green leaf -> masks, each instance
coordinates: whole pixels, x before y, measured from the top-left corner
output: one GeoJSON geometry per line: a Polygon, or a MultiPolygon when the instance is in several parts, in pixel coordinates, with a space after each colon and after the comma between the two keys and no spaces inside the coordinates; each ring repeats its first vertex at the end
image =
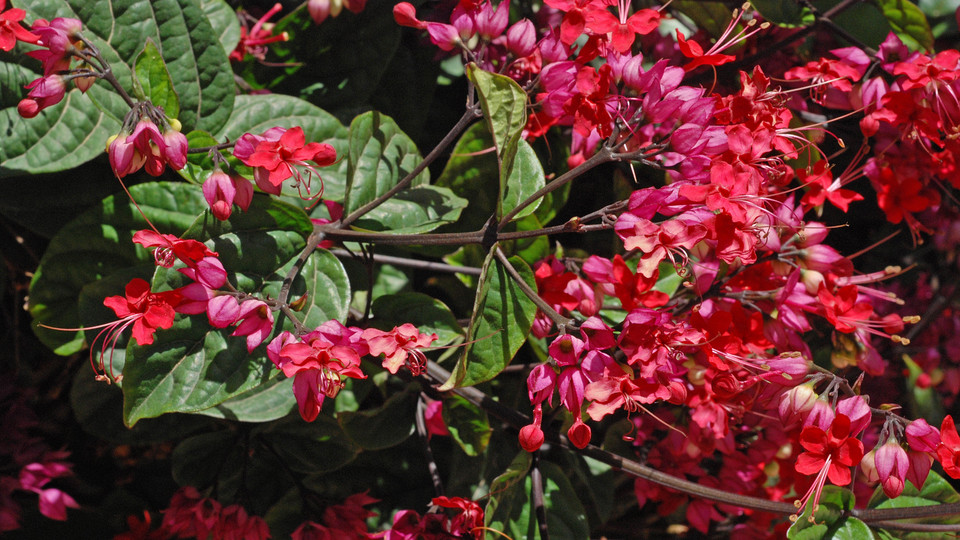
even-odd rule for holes
{"type": "MultiPolygon", "coordinates": [[[[292,386],[293,378],[277,378],[251,391],[225,401],[214,407],[198,411],[197,414],[236,421],[254,423],[269,422],[283,417],[290,413],[297,408],[292,386]]],[[[163,415],[160,419],[167,417],[163,415]]]]}
{"type": "Polygon", "coordinates": [[[751,0],[750,2],[753,6],[763,17],[767,21],[779,26],[788,27],[793,27],[806,26],[812,24],[815,18],[812,12],[806,8],[801,8],[799,4],[792,0],[751,0]]]}
{"type": "MultiPolygon", "coordinates": [[[[485,510],[485,525],[493,530],[499,531],[512,538],[540,539],[540,535],[531,496],[532,486],[528,473],[531,461],[528,453],[521,452],[505,473],[495,479],[491,486],[489,501],[485,510]]],[[[553,463],[541,461],[540,466],[543,479],[544,504],[546,511],[548,529],[552,537],[571,539],[589,539],[590,532],[584,509],[563,470],[553,463]]]]}
{"type": "Polygon", "coordinates": [[[278,92],[300,96],[328,110],[364,110],[356,107],[367,103],[378,89],[382,78],[400,42],[401,29],[393,19],[391,2],[369,2],[361,14],[355,15],[344,10],[339,17],[329,19],[319,26],[312,21],[304,5],[278,21],[273,33],[287,32],[291,39],[271,45],[267,61],[288,64],[284,69],[250,62],[243,72],[245,79],[260,87],[266,87],[278,92]]]}
{"type": "Polygon", "coordinates": [[[168,412],[196,412],[211,407],[256,388],[280,374],[262,352],[252,355],[248,353],[245,338],[230,337],[233,329],[218,330],[210,326],[203,314],[177,319],[171,328],[157,332],[154,343],[148,346],[128,345],[126,363],[123,375],[124,405],[124,421],[132,427],[139,419],[155,417],[168,412]]]}
{"type": "MultiPolygon", "coordinates": [[[[893,499],[888,498],[884,493],[881,486],[878,487],[869,501],[867,507],[873,509],[904,508],[954,503],[960,502],[960,495],[947,480],[932,470],[925,481],[922,489],[917,489],[912,482],[907,482],[901,495],[893,499]]],[[[920,532],[894,531],[894,537],[910,540],[934,540],[943,536],[941,534],[920,532]]],[[[960,516],[953,515],[919,519],[903,520],[908,523],[929,523],[952,524],[960,523],[960,516]]]]}
{"type": "MultiPolygon", "coordinates": [[[[495,245],[484,263],[479,287],[476,295],[474,309],[467,341],[472,341],[458,361],[449,380],[441,388],[447,390],[457,387],[472,386],[496,377],[510,362],[529,334],[537,308],[508,273],[507,269],[494,257],[495,245]]],[[[535,277],[529,266],[518,257],[512,257],[508,260],[528,285],[536,291],[535,277]]]]}
{"type": "Polygon", "coordinates": [[[455,195],[447,188],[425,185],[401,191],[357,220],[353,227],[359,230],[382,231],[398,234],[418,234],[428,232],[444,225],[456,222],[468,201],[455,195]]]}
{"type": "Polygon", "coordinates": [[[485,123],[475,123],[463,133],[451,152],[451,156],[435,185],[450,188],[455,194],[468,200],[469,203],[455,227],[457,231],[478,231],[496,211],[499,192],[493,180],[499,174],[496,156],[486,150],[493,148],[493,141],[485,123]]]}
{"type": "MultiPolygon", "coordinates": [[[[271,95],[242,95],[237,97],[233,112],[223,127],[213,135],[216,140],[237,140],[245,133],[260,134],[274,126],[289,128],[300,126],[303,130],[307,142],[324,142],[330,144],[335,148],[340,159],[338,163],[317,169],[323,179],[324,199],[342,200],[345,193],[348,160],[344,159],[348,151],[348,131],[337,119],[325,111],[303,100],[289,96],[273,94],[271,95]]],[[[239,167],[244,170],[250,175],[250,168],[239,167]]],[[[195,155],[190,155],[193,164],[195,155]]]]}
{"type": "Polygon", "coordinates": [[[406,440],[414,431],[414,425],[416,412],[417,396],[416,392],[406,391],[392,395],[382,406],[375,409],[362,410],[357,412],[342,412],[338,414],[338,422],[345,433],[364,450],[377,450],[392,447],[406,440]]]}
{"type": "MultiPolygon", "coordinates": [[[[855,499],[853,493],[847,489],[827,484],[823,489],[816,512],[813,515],[813,504],[811,499],[804,508],[803,512],[788,530],[787,538],[791,540],[816,540],[828,538],[832,538],[832,532],[846,527],[844,522],[854,518],[844,517],[844,513],[854,508],[855,499]]],[[[841,535],[839,538],[849,538],[841,535]]]]}
{"type": "MultiPolygon", "coordinates": [[[[265,344],[248,353],[244,337],[231,337],[232,328],[216,329],[210,326],[205,316],[198,315],[179,319],[171,329],[157,332],[155,344],[148,346],[128,346],[124,375],[125,421],[131,425],[141,418],[153,417],[168,412],[197,412],[217,405],[258,388],[280,374],[265,355],[265,344]]],[[[310,228],[308,219],[298,208],[267,197],[257,197],[249,210],[226,222],[209,223],[202,216],[188,233],[194,235],[203,230],[210,238],[208,243],[228,271],[229,282],[239,291],[276,298],[289,271],[298,260],[310,228]]],[[[342,266],[328,251],[318,250],[312,254],[291,286],[291,300],[310,292],[310,297],[302,313],[304,325],[314,326],[331,319],[345,319],[350,294],[348,280],[342,266]]],[[[158,268],[154,280],[154,290],[174,289],[190,281],[174,269],[158,268]]]]}
{"type": "Polygon", "coordinates": [[[542,172],[535,154],[528,146],[528,156],[519,163],[516,162],[523,129],[526,125],[526,93],[509,77],[484,71],[474,64],[469,64],[467,68],[467,76],[476,85],[487,125],[496,147],[499,166],[500,192],[497,213],[498,218],[513,210],[519,202],[525,198],[524,193],[532,194],[538,188],[528,191],[539,181],[543,185],[542,172]],[[511,183],[511,176],[515,167],[520,168],[523,174],[534,175],[530,177],[518,177],[511,183]],[[536,168],[539,168],[540,178],[536,178],[536,168]],[[534,165],[529,159],[529,155],[533,156],[534,165]]]}
{"type": "MultiPolygon", "coordinates": [[[[877,5],[870,3],[859,3],[836,15],[833,19],[836,24],[844,28],[856,39],[871,47],[878,47],[892,30],[887,18],[877,5]]],[[[835,3],[831,0],[828,4],[814,3],[818,8],[831,6],[835,3]]]]}
{"type": "Polygon", "coordinates": [[[918,48],[928,51],[932,51],[934,47],[934,41],[930,26],[923,11],[913,3],[907,0],[877,0],[879,6],[893,30],[907,46],[914,50],[918,48]]]}
{"type": "MultiPolygon", "coordinates": [[[[539,159],[532,147],[525,140],[519,140],[516,154],[505,185],[503,189],[502,209],[504,214],[514,209],[523,201],[545,186],[544,172],[539,159]]],[[[527,206],[516,215],[515,220],[532,214],[537,210],[543,199],[538,200],[527,206]]]]}
{"type": "Polygon", "coordinates": [[[135,63],[135,70],[136,76],[134,84],[153,105],[161,107],[168,118],[177,118],[179,114],[179,99],[173,87],[173,82],[162,57],[152,39],[148,39],[143,50],[137,57],[135,63]]]}
{"type": "MultiPolygon", "coordinates": [[[[26,95],[17,90],[16,101],[4,98],[4,107],[0,112],[0,132],[5,140],[0,147],[0,179],[28,173],[35,174],[60,171],[76,167],[103,154],[106,140],[120,130],[120,123],[116,118],[124,114],[126,107],[121,98],[100,84],[96,84],[87,91],[91,96],[86,96],[76,89],[67,92],[62,102],[48,108],[32,119],[25,119],[19,116],[16,108],[18,101],[26,95]],[[106,108],[110,113],[99,110],[89,98],[94,98],[106,108]]],[[[8,63],[0,63],[0,89],[19,89],[43,74],[22,66],[8,63]]]]}
{"type": "Polygon", "coordinates": [[[201,7],[212,27],[225,52],[228,54],[234,50],[239,42],[241,35],[241,30],[239,20],[235,11],[225,0],[200,0],[201,7]]]}
{"type": "Polygon", "coordinates": [[[144,420],[132,429],[124,426],[122,416],[122,393],[119,387],[95,380],[92,370],[82,367],[75,374],[70,390],[70,404],[74,417],[85,432],[95,437],[117,444],[129,444],[144,445],[179,439],[204,428],[210,429],[212,421],[205,418],[183,414],[173,414],[154,419],[144,420]]]}
{"type": "Polygon", "coordinates": [[[688,17],[694,22],[697,28],[706,31],[709,36],[715,39],[719,38],[728,25],[731,19],[731,9],[721,2],[711,1],[702,2],[694,0],[674,0],[678,2],[675,7],[679,12],[688,17]]]}
{"type": "Polygon", "coordinates": [[[361,448],[350,439],[335,420],[325,414],[320,414],[314,422],[306,423],[298,416],[258,426],[252,432],[255,439],[260,437],[273,448],[290,469],[296,472],[307,474],[318,474],[336,470],[353,461],[361,452],[361,448]]]}
{"type": "Polygon", "coordinates": [[[472,456],[477,456],[483,453],[489,443],[492,431],[487,414],[484,410],[474,405],[461,396],[455,394],[451,394],[444,399],[442,410],[443,421],[455,441],[466,454],[472,456]]]}
{"type": "MultiPolygon", "coordinates": [[[[344,203],[344,213],[348,214],[368,203],[387,192],[416,167],[422,160],[414,142],[404,134],[392,119],[376,111],[371,111],[358,116],[351,122],[349,138],[349,156],[348,181],[344,203]]],[[[423,185],[429,183],[429,172],[425,169],[412,181],[411,186],[423,185]]]]}
{"type": "MultiPolygon", "coordinates": [[[[196,184],[203,184],[209,176],[215,169],[213,161],[209,153],[188,153],[185,167],[177,171],[186,181],[196,184]]],[[[186,134],[189,149],[215,146],[220,143],[208,133],[201,130],[194,130],[186,134]]]]}
{"type": "MultiPolygon", "coordinates": [[[[34,331],[43,343],[62,356],[76,353],[85,346],[83,331],[67,332],[38,327],[39,324],[62,328],[77,328],[91,321],[81,320],[78,314],[78,300],[83,288],[101,279],[119,272],[129,272],[130,267],[151,266],[153,258],[150,252],[132,243],[133,233],[150,227],[125,193],[109,197],[68,224],[52,239],[31,282],[28,307],[34,320],[34,331]]],[[[185,184],[161,183],[148,183],[131,187],[130,191],[143,212],[160,232],[180,235],[208,205],[198,187],[185,184]]],[[[114,294],[124,294],[121,286],[114,294]]]]}
{"type": "MultiPolygon", "coordinates": [[[[131,66],[147,40],[152,39],[168,67],[174,90],[180,97],[180,120],[186,131],[199,128],[211,131],[218,129],[230,114],[235,94],[232,69],[212,27],[196,0],[114,0],[110,2],[90,2],[83,0],[24,0],[16,4],[27,11],[27,21],[39,18],[73,17],[84,21],[83,35],[99,48],[127,92],[132,93],[134,86],[131,71],[122,66],[131,66]]],[[[120,120],[130,109],[104,81],[99,81],[84,95],[75,90],[69,92],[61,103],[44,111],[34,119],[21,119],[12,104],[0,113],[0,132],[5,133],[5,143],[0,149],[0,177],[69,169],[101,155],[107,138],[120,130],[120,120]]],[[[2,70],[0,86],[18,88],[40,75],[23,68],[2,70]]],[[[34,59],[23,59],[25,65],[35,65],[34,59]]]]}
{"type": "Polygon", "coordinates": [[[425,294],[411,292],[381,296],[372,303],[373,324],[382,329],[387,330],[405,323],[410,323],[415,325],[421,333],[437,333],[437,339],[431,346],[445,346],[463,338],[464,331],[459,325],[455,316],[445,304],[439,300],[425,294]]]}
{"type": "Polygon", "coordinates": [[[181,486],[192,486],[203,489],[214,484],[217,480],[222,468],[215,465],[224,463],[230,455],[237,449],[238,434],[229,430],[221,430],[213,432],[200,434],[184,440],[175,448],[171,457],[171,472],[174,479],[181,486]]]}

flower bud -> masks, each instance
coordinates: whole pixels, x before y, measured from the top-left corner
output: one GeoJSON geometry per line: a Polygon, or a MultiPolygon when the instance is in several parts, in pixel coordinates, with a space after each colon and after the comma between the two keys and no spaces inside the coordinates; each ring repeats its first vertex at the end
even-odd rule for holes
{"type": "Polygon", "coordinates": [[[895,442],[889,441],[877,449],[875,457],[876,469],[885,494],[890,498],[898,497],[904,489],[904,482],[909,466],[907,454],[901,446],[895,442]]]}
{"type": "Polygon", "coordinates": [[[536,424],[532,424],[521,428],[519,436],[519,441],[522,448],[528,452],[533,452],[539,449],[542,445],[544,441],[544,435],[541,429],[536,424]]]}
{"type": "Polygon", "coordinates": [[[399,25],[413,28],[422,29],[426,28],[426,23],[425,23],[416,18],[416,8],[408,2],[402,2],[395,5],[393,9],[393,15],[395,20],[399,25]]]}
{"type": "Polygon", "coordinates": [[[806,384],[794,387],[782,394],[779,403],[779,415],[782,422],[788,425],[797,422],[810,411],[818,400],[818,395],[810,384],[806,384]]]}
{"type": "Polygon", "coordinates": [[[330,14],[331,8],[331,0],[309,0],[307,3],[307,8],[309,13],[315,24],[320,25],[327,19],[330,14]]]}
{"type": "Polygon", "coordinates": [[[577,417],[573,425],[568,429],[567,436],[570,441],[576,448],[581,449],[585,448],[590,442],[592,434],[591,428],[583,422],[581,418],[577,417]]]}
{"type": "Polygon", "coordinates": [[[517,57],[526,57],[533,53],[536,48],[536,32],[533,23],[527,19],[522,19],[513,25],[507,30],[506,37],[506,48],[517,57]]]}
{"type": "Polygon", "coordinates": [[[906,427],[905,432],[906,438],[911,450],[923,452],[935,452],[940,443],[940,433],[938,429],[930,425],[923,419],[918,419],[913,421],[906,427]]]}

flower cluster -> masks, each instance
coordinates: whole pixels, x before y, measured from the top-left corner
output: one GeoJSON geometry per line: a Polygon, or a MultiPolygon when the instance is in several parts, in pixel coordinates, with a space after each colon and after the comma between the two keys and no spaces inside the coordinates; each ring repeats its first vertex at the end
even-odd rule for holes
{"type": "Polygon", "coordinates": [[[425,358],[419,349],[427,346],[437,338],[435,334],[422,334],[410,323],[386,332],[375,329],[363,329],[345,326],[338,321],[332,320],[321,325],[311,332],[298,336],[286,331],[276,336],[267,347],[267,355],[287,377],[294,377],[294,391],[301,415],[307,421],[314,421],[319,414],[325,397],[334,398],[343,387],[347,378],[367,378],[360,368],[360,358],[369,354],[374,356],[385,355],[382,366],[394,374],[404,364],[414,373],[419,374],[425,363],[425,358]]]}
{"type": "Polygon", "coordinates": [[[264,192],[276,195],[280,194],[283,182],[291,178],[301,197],[305,200],[319,198],[323,192],[322,178],[311,162],[320,167],[331,165],[336,162],[336,151],[330,144],[316,142],[306,143],[303,129],[299,126],[289,129],[274,127],[259,135],[246,133],[237,141],[232,154],[246,165],[254,168],[254,178],[257,185],[264,192]],[[313,193],[312,180],[315,175],[321,184],[319,191],[313,193]]]}
{"type": "Polygon", "coordinates": [[[199,540],[210,538],[246,540],[266,540],[271,538],[269,529],[262,517],[248,514],[242,506],[237,504],[225,506],[213,498],[203,497],[194,487],[186,486],[177,491],[172,497],[168,508],[163,511],[164,515],[159,528],[151,530],[151,516],[146,512],[143,522],[134,516],[128,518],[129,531],[115,536],[113,540],[120,540],[179,538],[195,538],[199,540]]]}
{"type": "Polygon", "coordinates": [[[111,166],[117,177],[121,178],[142,168],[155,177],[163,173],[167,165],[176,170],[182,169],[186,164],[188,144],[186,137],[180,131],[180,124],[174,119],[167,119],[162,110],[153,106],[148,102],[141,102],[136,105],[125,118],[121,132],[108,141],[107,150],[111,166]]]}

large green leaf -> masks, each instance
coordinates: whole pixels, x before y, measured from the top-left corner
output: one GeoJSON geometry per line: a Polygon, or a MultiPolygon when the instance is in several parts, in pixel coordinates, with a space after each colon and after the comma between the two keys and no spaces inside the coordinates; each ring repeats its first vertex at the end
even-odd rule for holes
{"type": "Polygon", "coordinates": [[[469,203],[455,227],[457,231],[478,231],[496,211],[499,195],[496,179],[499,175],[496,154],[490,151],[494,148],[493,140],[485,123],[479,122],[469,127],[459,138],[443,171],[437,180],[435,185],[450,188],[455,194],[468,200],[469,203]]]}
{"type": "Polygon", "coordinates": [[[120,122],[114,118],[124,113],[126,107],[120,97],[99,84],[92,86],[87,97],[75,89],[67,92],[62,102],[41,112],[37,117],[30,119],[21,118],[16,110],[17,102],[27,94],[17,90],[43,74],[26,67],[10,63],[0,62],[0,88],[4,88],[3,107],[0,111],[0,131],[3,135],[3,143],[0,147],[0,178],[21,175],[60,171],[78,166],[104,153],[105,140],[120,130],[120,122]],[[100,111],[89,98],[94,98],[112,114],[100,111]]]}
{"type": "Polygon", "coordinates": [[[342,467],[355,459],[361,450],[344,432],[335,420],[324,414],[320,414],[314,422],[308,423],[297,417],[258,426],[253,432],[255,439],[260,438],[277,452],[291,470],[307,474],[317,474],[332,471],[342,467]]]}
{"type": "Polygon", "coordinates": [[[855,496],[850,490],[827,484],[823,489],[815,512],[811,501],[805,506],[804,510],[789,529],[786,537],[791,540],[818,540],[823,539],[846,540],[856,540],[860,538],[870,540],[873,536],[869,528],[862,521],[844,514],[854,507],[855,496]]]}
{"type": "Polygon", "coordinates": [[[225,52],[228,54],[234,50],[239,42],[241,34],[240,24],[237,14],[231,6],[224,0],[200,0],[201,7],[219,40],[225,52]]]}
{"type": "MultiPolygon", "coordinates": [[[[527,120],[526,111],[527,95],[512,78],[482,70],[474,64],[467,66],[467,76],[475,85],[479,95],[486,122],[497,150],[500,192],[497,209],[498,218],[510,212],[524,199],[543,186],[543,172],[535,153],[528,145],[521,145],[521,136],[527,120]],[[518,174],[514,176],[514,169],[519,169],[518,174]],[[522,146],[526,147],[525,151],[521,152],[522,146]],[[523,157],[518,156],[518,152],[522,153],[523,157]]],[[[519,217],[533,212],[536,208],[532,205],[522,210],[519,217]]]]}
{"type": "MultiPolygon", "coordinates": [[[[902,493],[899,497],[891,499],[884,494],[880,485],[868,502],[868,508],[882,509],[927,506],[960,502],[960,495],[947,480],[932,470],[925,481],[922,489],[917,489],[912,482],[907,482],[902,493]]],[[[942,534],[919,532],[895,531],[895,537],[910,540],[934,540],[942,537],[942,534]]],[[[938,516],[940,517],[906,520],[915,523],[930,523],[951,524],[960,523],[960,516],[938,516]]]]}
{"type": "MultiPolygon", "coordinates": [[[[242,95],[237,97],[233,111],[226,123],[219,131],[212,133],[215,139],[235,141],[245,133],[259,134],[274,126],[289,128],[300,126],[304,131],[306,141],[326,142],[335,148],[340,159],[337,164],[317,169],[323,179],[325,199],[342,200],[345,192],[345,182],[347,170],[348,131],[337,119],[325,111],[305,101],[291,96],[275,95],[242,95]]],[[[199,162],[204,158],[200,156],[190,155],[191,163],[199,162]]]]}
{"type": "MultiPolygon", "coordinates": [[[[27,21],[39,18],[74,17],[84,22],[83,34],[97,46],[128,93],[135,94],[131,66],[149,38],[153,40],[169,69],[175,92],[180,96],[180,120],[187,131],[197,128],[213,131],[219,128],[230,115],[235,94],[232,71],[224,51],[198,0],[114,0],[110,2],[89,2],[85,0],[24,0],[16,4],[27,11],[27,21]]],[[[12,103],[0,113],[0,129],[5,135],[5,143],[0,150],[0,176],[65,170],[83,163],[101,154],[107,137],[119,131],[119,121],[129,109],[107,84],[101,81],[95,84],[86,97],[77,91],[68,92],[63,102],[42,112],[37,118],[20,119],[12,103]]],[[[22,68],[4,68],[0,87],[20,87],[41,74],[22,68]]],[[[36,65],[34,60],[24,58],[25,65],[36,65]]]]}
{"type": "MultiPolygon", "coordinates": [[[[358,116],[351,122],[349,138],[349,156],[348,181],[344,205],[347,214],[372,201],[392,188],[418,165],[422,160],[414,142],[404,134],[392,119],[376,111],[372,111],[358,116]]],[[[425,169],[413,180],[411,187],[429,183],[429,172],[425,169]]]]}
{"type": "MultiPolygon", "coordinates": [[[[532,482],[528,473],[531,465],[531,457],[525,452],[521,452],[505,473],[495,479],[491,486],[490,497],[485,510],[485,525],[491,529],[502,533],[511,538],[540,539],[540,534],[536,519],[534,504],[531,496],[532,482]]],[[[546,512],[548,529],[552,537],[577,540],[589,538],[590,532],[583,506],[561,467],[549,462],[540,462],[543,484],[543,501],[546,512]]],[[[501,536],[491,534],[486,538],[498,538],[501,536]]]]}
{"type": "MultiPolygon", "coordinates": [[[[181,318],[170,330],[158,332],[155,343],[149,346],[128,346],[124,375],[125,421],[131,425],[141,418],[149,418],[168,412],[198,412],[239,396],[245,396],[279,374],[264,353],[265,344],[248,354],[245,338],[230,336],[232,329],[214,329],[204,315],[181,318]]],[[[275,298],[279,295],[282,282],[298,260],[311,228],[307,217],[297,208],[269,197],[256,197],[249,210],[226,222],[210,223],[203,217],[188,232],[192,235],[201,230],[209,237],[208,244],[216,252],[227,271],[230,282],[239,291],[275,298]]],[[[291,287],[291,300],[308,293],[309,297],[301,314],[305,325],[314,326],[328,320],[345,318],[350,294],[348,281],[342,266],[328,251],[318,250],[312,254],[291,287]]],[[[187,279],[174,269],[158,268],[154,281],[154,290],[173,289],[188,283],[187,279]]]]}
{"type": "Polygon", "coordinates": [[[298,94],[316,104],[329,110],[354,108],[366,103],[377,89],[399,43],[401,29],[392,17],[392,2],[369,2],[361,14],[355,15],[345,10],[338,17],[329,19],[319,26],[314,23],[303,5],[279,21],[273,33],[287,32],[290,40],[271,45],[268,59],[273,65],[266,66],[250,62],[244,72],[245,78],[259,86],[265,86],[289,94],[298,94]],[[278,69],[278,64],[287,64],[284,69],[278,69]]]}
{"type": "Polygon", "coordinates": [[[220,43],[218,34],[210,23],[198,0],[114,0],[110,2],[89,2],[85,0],[35,0],[19,3],[28,13],[28,17],[42,17],[49,20],[58,17],[75,17],[84,22],[84,35],[90,38],[114,67],[114,72],[128,92],[134,88],[129,70],[121,69],[122,65],[132,66],[147,39],[152,39],[156,44],[169,70],[176,91],[180,98],[181,114],[179,118],[186,132],[196,128],[214,132],[227,120],[232,110],[235,92],[232,72],[226,53],[220,43]]]}
{"type": "Polygon", "coordinates": [[[152,39],[148,39],[142,52],[137,56],[134,69],[136,76],[134,80],[135,91],[155,105],[162,108],[169,118],[177,118],[179,114],[179,99],[173,86],[173,82],[162,57],[152,39]]]}
{"type": "MultiPolygon", "coordinates": [[[[37,324],[62,328],[77,328],[92,321],[81,320],[78,315],[78,300],[84,287],[115,273],[128,272],[131,267],[150,268],[153,259],[150,252],[132,243],[132,236],[137,231],[150,227],[125,193],[109,197],[62,228],[49,245],[31,282],[28,306],[35,323],[35,332],[42,342],[60,355],[74,354],[84,347],[84,337],[82,331],[66,332],[37,327],[37,324]]],[[[160,232],[180,235],[207,206],[198,187],[185,184],[150,183],[133,186],[130,190],[143,212],[160,232]]],[[[113,294],[123,294],[122,286],[113,294]]]]}
{"type": "Polygon", "coordinates": [[[342,412],[338,414],[338,422],[345,433],[356,443],[365,450],[377,450],[391,447],[401,443],[413,433],[416,412],[417,392],[405,391],[393,395],[379,407],[355,412],[342,412]]]}
{"type": "Polygon", "coordinates": [[[462,210],[467,206],[467,200],[454,195],[449,189],[430,185],[423,185],[401,191],[354,222],[354,228],[358,229],[389,232],[396,234],[419,234],[431,231],[441,226],[456,222],[459,218],[462,210]]]}
{"type": "Polygon", "coordinates": [[[442,414],[444,423],[455,441],[466,454],[472,456],[477,456],[483,453],[489,443],[492,431],[486,411],[472,404],[464,398],[455,394],[451,394],[443,401],[442,414]]]}
{"type": "MultiPolygon", "coordinates": [[[[529,334],[537,308],[508,273],[507,269],[494,256],[495,245],[485,261],[477,293],[467,341],[472,341],[461,356],[449,380],[444,383],[443,388],[450,389],[455,387],[472,386],[496,377],[510,362],[529,334]]],[[[523,260],[516,256],[508,259],[527,285],[536,290],[533,272],[523,260]]]]}
{"type": "MultiPolygon", "coordinates": [[[[218,418],[251,423],[267,422],[282,418],[296,409],[296,400],[292,389],[293,378],[277,378],[251,391],[225,401],[213,407],[199,411],[197,414],[218,418]]],[[[161,420],[169,415],[164,415],[155,420],[161,420]]]]}
{"type": "Polygon", "coordinates": [[[927,51],[934,50],[934,41],[930,26],[924,13],[916,4],[907,0],[876,0],[880,8],[893,30],[903,42],[913,49],[920,48],[927,51]]]}

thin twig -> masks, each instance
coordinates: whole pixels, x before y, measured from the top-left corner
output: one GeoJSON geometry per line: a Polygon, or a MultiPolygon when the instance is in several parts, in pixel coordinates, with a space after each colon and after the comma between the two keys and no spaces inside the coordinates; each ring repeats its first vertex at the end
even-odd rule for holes
{"type": "Polygon", "coordinates": [[[532,463],[530,471],[532,498],[533,502],[541,540],[549,540],[549,536],[546,509],[545,505],[542,474],[540,468],[540,451],[538,450],[532,454],[532,463]]]}

